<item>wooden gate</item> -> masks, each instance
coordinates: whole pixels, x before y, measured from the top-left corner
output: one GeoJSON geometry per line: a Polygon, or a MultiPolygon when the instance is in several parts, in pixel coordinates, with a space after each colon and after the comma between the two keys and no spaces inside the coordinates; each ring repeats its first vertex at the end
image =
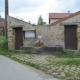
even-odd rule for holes
{"type": "Polygon", "coordinates": [[[16,50],[20,50],[20,47],[23,46],[23,35],[22,28],[20,26],[19,28],[15,28],[15,48],[16,50]]]}
{"type": "Polygon", "coordinates": [[[66,25],[65,28],[65,49],[68,49],[77,50],[77,26],[75,25],[66,25]]]}

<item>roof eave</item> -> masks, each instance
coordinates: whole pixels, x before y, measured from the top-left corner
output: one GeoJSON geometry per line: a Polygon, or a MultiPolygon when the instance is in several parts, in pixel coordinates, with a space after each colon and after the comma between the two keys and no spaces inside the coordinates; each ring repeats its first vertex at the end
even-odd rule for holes
{"type": "Polygon", "coordinates": [[[57,24],[68,19],[80,14],[80,11],[77,12],[68,16],[57,21],[50,24],[50,26],[56,25],[57,24]]]}

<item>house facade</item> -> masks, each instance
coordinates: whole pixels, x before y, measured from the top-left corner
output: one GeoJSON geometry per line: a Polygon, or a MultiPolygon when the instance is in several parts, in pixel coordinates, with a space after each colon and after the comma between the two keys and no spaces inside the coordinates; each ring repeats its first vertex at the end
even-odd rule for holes
{"type": "Polygon", "coordinates": [[[73,13],[68,13],[70,12],[66,13],[49,13],[49,24],[50,24],[59,20],[72,14],[73,13]]]}
{"type": "Polygon", "coordinates": [[[7,17],[8,25],[7,23],[8,28],[7,26],[8,30],[7,28],[8,32],[8,48],[11,50],[19,50],[21,46],[28,47],[34,47],[38,44],[37,43],[41,42],[42,44],[42,46],[53,47],[54,47],[58,45],[59,46],[63,46],[61,47],[65,50],[75,50],[79,51],[80,49],[80,11],[77,12],[59,20],[50,24],[50,26],[45,25],[43,26],[32,26],[32,25],[28,23],[17,19],[9,16],[7,17]]]}
{"type": "Polygon", "coordinates": [[[56,40],[56,44],[58,44],[62,45],[64,49],[69,50],[76,50],[80,51],[80,11],[77,12],[71,15],[57,21],[52,23],[51,26],[52,27],[54,27],[54,30],[58,32],[54,34],[56,37],[55,42],[56,40]]]}
{"type": "Polygon", "coordinates": [[[25,29],[25,26],[31,27],[32,25],[26,22],[10,16],[7,16],[7,31],[8,45],[8,49],[13,50],[17,49],[16,50],[20,49],[21,46],[23,46],[23,26],[25,29]]]}

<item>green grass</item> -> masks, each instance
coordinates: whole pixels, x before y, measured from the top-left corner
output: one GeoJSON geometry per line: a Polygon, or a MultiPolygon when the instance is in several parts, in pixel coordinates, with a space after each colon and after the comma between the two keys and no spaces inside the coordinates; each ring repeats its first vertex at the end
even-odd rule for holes
{"type": "Polygon", "coordinates": [[[22,54],[18,51],[14,51],[8,50],[0,50],[0,54],[5,56],[9,55],[11,58],[12,54],[22,54]]]}
{"type": "Polygon", "coordinates": [[[66,61],[57,61],[59,62],[56,61],[55,65],[59,64],[62,65],[71,65],[69,66],[74,65],[79,66],[80,64],[80,60],[74,59],[70,59],[66,61]]]}
{"type": "Polygon", "coordinates": [[[64,52],[66,53],[61,53],[54,56],[56,57],[50,56],[48,57],[47,60],[50,64],[59,65],[71,65],[69,66],[74,65],[79,66],[80,64],[80,53],[76,53],[68,52],[64,52]]]}
{"type": "Polygon", "coordinates": [[[72,76],[70,72],[65,72],[65,76],[67,77],[71,77],[72,76]]]}
{"type": "Polygon", "coordinates": [[[11,51],[5,50],[0,50],[0,55],[4,55],[4,56],[8,55],[11,56],[11,52],[10,54],[11,51]]]}
{"type": "Polygon", "coordinates": [[[37,69],[41,68],[40,67],[39,65],[28,62],[24,61],[22,61],[16,58],[11,58],[14,60],[18,62],[26,65],[31,66],[37,69]]]}
{"type": "Polygon", "coordinates": [[[69,52],[66,52],[58,54],[57,53],[56,57],[63,58],[80,58],[80,52],[78,53],[69,52]]]}
{"type": "Polygon", "coordinates": [[[0,50],[4,50],[8,49],[8,43],[7,39],[3,36],[0,36],[0,50]]]}
{"type": "Polygon", "coordinates": [[[78,77],[80,77],[80,72],[78,72],[78,77]]]}

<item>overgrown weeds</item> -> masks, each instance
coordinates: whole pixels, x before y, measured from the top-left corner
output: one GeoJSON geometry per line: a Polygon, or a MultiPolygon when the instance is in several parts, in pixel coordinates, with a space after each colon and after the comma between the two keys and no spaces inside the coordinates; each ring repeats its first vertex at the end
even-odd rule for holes
{"type": "Polygon", "coordinates": [[[72,52],[65,52],[63,53],[57,54],[56,57],[58,57],[61,58],[59,57],[64,58],[80,58],[80,52],[76,53],[72,52]]]}
{"type": "Polygon", "coordinates": [[[80,64],[80,60],[76,59],[69,59],[65,61],[57,61],[59,62],[56,61],[55,65],[59,64],[62,65],[70,65],[70,66],[74,65],[79,66],[80,64]]]}
{"type": "Polygon", "coordinates": [[[4,36],[0,36],[0,50],[7,50],[8,48],[8,42],[6,38],[4,36]]]}

